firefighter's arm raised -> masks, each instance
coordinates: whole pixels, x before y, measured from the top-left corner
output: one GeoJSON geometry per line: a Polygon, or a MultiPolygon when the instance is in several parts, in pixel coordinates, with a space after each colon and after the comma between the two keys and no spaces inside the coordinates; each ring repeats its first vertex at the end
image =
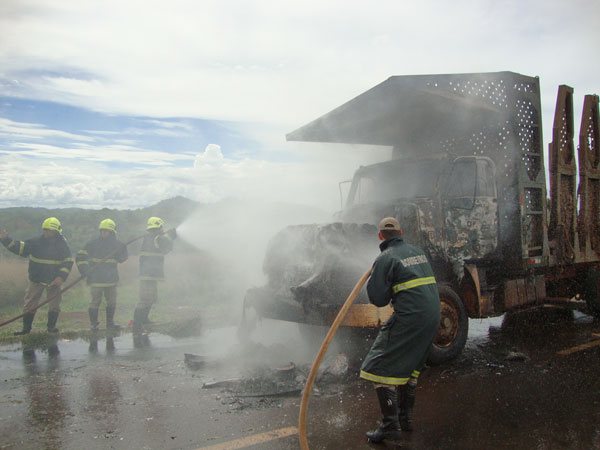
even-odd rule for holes
{"type": "Polygon", "coordinates": [[[25,242],[21,241],[14,240],[10,238],[7,231],[4,228],[0,234],[0,241],[8,250],[17,255],[24,257],[28,257],[28,249],[26,249],[25,242]]]}

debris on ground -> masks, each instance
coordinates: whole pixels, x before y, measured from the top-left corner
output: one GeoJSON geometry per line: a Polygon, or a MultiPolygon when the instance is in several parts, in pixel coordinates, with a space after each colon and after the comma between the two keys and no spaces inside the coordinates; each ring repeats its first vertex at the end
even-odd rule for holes
{"type": "Polygon", "coordinates": [[[521,352],[513,351],[509,351],[505,358],[506,361],[525,361],[530,360],[528,356],[521,352]]]}
{"type": "Polygon", "coordinates": [[[236,379],[230,379],[211,382],[204,383],[202,387],[202,389],[207,388],[229,387],[234,385],[240,381],[238,378],[234,378],[236,379]]]}
{"type": "MultiPolygon", "coordinates": [[[[203,388],[222,388],[217,400],[235,410],[240,410],[249,408],[260,409],[260,408],[277,406],[280,397],[300,397],[312,365],[310,363],[298,365],[293,362],[275,367],[252,365],[251,369],[246,367],[243,377],[226,379],[204,383],[203,388]]],[[[327,359],[320,369],[316,382],[318,386],[313,389],[313,395],[338,395],[347,383],[345,378],[348,377],[350,364],[347,355],[341,353],[334,357],[327,359]]],[[[199,355],[186,354],[185,358],[187,366],[196,366],[201,368],[206,361],[199,355]]]]}
{"type": "Polygon", "coordinates": [[[218,360],[209,357],[188,353],[184,353],[184,361],[187,367],[191,369],[196,370],[206,366],[214,366],[218,364],[218,360]]]}

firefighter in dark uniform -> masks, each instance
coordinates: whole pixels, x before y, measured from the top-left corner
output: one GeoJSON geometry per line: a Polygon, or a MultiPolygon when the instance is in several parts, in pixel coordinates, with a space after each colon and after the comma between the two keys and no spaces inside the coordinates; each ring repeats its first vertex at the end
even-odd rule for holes
{"type": "Polygon", "coordinates": [[[47,326],[47,332],[57,333],[56,323],[60,312],[61,292],[61,285],[67,278],[73,263],[71,252],[63,235],[60,221],[53,216],[44,220],[42,225],[43,235],[24,241],[13,240],[8,236],[8,232],[4,229],[0,235],[0,239],[3,245],[10,251],[20,256],[29,258],[28,276],[29,283],[25,293],[24,304],[23,329],[14,333],[14,335],[27,335],[31,330],[37,307],[42,294],[46,290],[47,299],[54,297],[49,303],[47,326]]]}
{"type": "Polygon", "coordinates": [[[389,217],[381,221],[379,227],[379,238],[383,241],[380,245],[381,253],[375,260],[367,286],[367,292],[371,303],[379,307],[385,306],[391,301],[394,312],[382,327],[362,365],[360,373],[361,378],[374,382],[383,418],[382,424],[375,430],[366,433],[367,438],[373,442],[380,442],[385,439],[394,440],[401,438],[401,430],[412,431],[412,411],[414,404],[417,379],[425,363],[428,352],[438,329],[440,320],[440,301],[435,278],[431,266],[422,250],[403,241],[400,225],[395,218],[389,217]]]}
{"type": "Polygon", "coordinates": [[[139,259],[140,283],[139,301],[134,311],[133,334],[139,334],[143,332],[143,325],[149,322],[148,316],[151,308],[158,301],[157,282],[164,279],[164,255],[170,252],[173,247],[173,241],[176,237],[176,232],[174,228],[164,233],[163,228],[164,224],[163,220],[157,217],[150,217],[147,222],[147,233],[143,240],[139,259]]]}
{"type": "Polygon", "coordinates": [[[114,318],[117,302],[118,264],[124,262],[128,257],[127,247],[116,238],[116,223],[110,219],[103,219],[99,225],[100,237],[87,243],[84,249],[79,251],[76,256],[76,263],[80,273],[87,278],[87,283],[90,287],[91,299],[88,311],[92,331],[96,331],[98,327],[98,312],[103,296],[106,300],[106,329],[119,330],[120,326],[114,323],[114,318]]]}

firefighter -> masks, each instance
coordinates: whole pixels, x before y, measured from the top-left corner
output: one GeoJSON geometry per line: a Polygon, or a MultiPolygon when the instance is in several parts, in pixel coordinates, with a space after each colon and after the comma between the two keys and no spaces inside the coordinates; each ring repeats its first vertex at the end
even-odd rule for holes
{"type": "Polygon", "coordinates": [[[157,217],[150,217],[147,222],[147,232],[142,241],[142,245],[139,259],[140,283],[139,300],[134,312],[133,333],[138,335],[143,332],[143,325],[149,323],[148,315],[153,305],[158,299],[157,282],[164,279],[164,255],[170,252],[173,247],[173,241],[176,237],[176,232],[174,228],[164,233],[163,228],[164,224],[163,220],[157,217]]]}
{"type": "Polygon", "coordinates": [[[47,332],[57,333],[56,323],[60,312],[61,292],[61,285],[67,278],[73,263],[71,252],[63,235],[60,221],[54,217],[49,217],[42,222],[43,235],[23,241],[14,240],[9,237],[7,231],[3,230],[0,234],[0,239],[3,245],[10,251],[20,256],[29,258],[28,276],[29,282],[24,298],[24,306],[23,327],[21,331],[16,331],[14,335],[27,335],[31,330],[38,303],[44,290],[46,290],[47,299],[54,297],[49,303],[47,326],[47,332]]]}
{"type": "Polygon", "coordinates": [[[87,283],[90,287],[91,299],[88,311],[92,331],[96,331],[98,327],[98,312],[103,296],[106,300],[106,330],[119,330],[120,326],[114,323],[114,318],[117,301],[118,264],[127,260],[128,256],[127,246],[116,238],[116,225],[114,221],[108,218],[101,221],[99,225],[99,237],[87,243],[84,249],[79,251],[76,256],[76,263],[81,275],[87,277],[87,283]]]}
{"type": "Polygon", "coordinates": [[[375,260],[367,286],[367,291],[370,302],[379,307],[385,306],[392,301],[393,313],[380,330],[361,367],[360,377],[374,383],[383,419],[382,423],[376,430],[367,432],[366,437],[372,442],[380,442],[386,439],[395,440],[401,438],[401,430],[412,431],[412,410],[414,405],[417,380],[437,331],[440,320],[440,301],[435,278],[431,266],[422,250],[404,242],[399,222],[395,218],[387,217],[380,222],[379,233],[381,254],[375,260]]]}

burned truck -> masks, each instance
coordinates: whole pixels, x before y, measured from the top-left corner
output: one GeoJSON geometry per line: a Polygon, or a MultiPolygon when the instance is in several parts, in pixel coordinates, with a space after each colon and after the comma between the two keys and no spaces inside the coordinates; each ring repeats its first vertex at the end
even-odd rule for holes
{"type": "MultiPolygon", "coordinates": [[[[583,309],[599,317],[598,284],[600,269],[600,167],[598,95],[585,95],[578,147],[579,171],[576,166],[573,139],[573,89],[565,85],[559,86],[549,157],[550,193],[546,186],[539,78],[508,72],[466,74],[394,76],[312,122],[286,135],[290,141],[391,146],[391,160],[359,168],[353,177],[344,206],[331,224],[292,226],[280,231],[271,241],[264,260],[267,285],[247,291],[244,308],[254,308],[261,317],[318,325],[330,325],[354,285],[378,253],[377,222],[387,215],[399,219],[405,240],[424,249],[435,271],[441,302],[441,323],[430,353],[430,363],[439,363],[456,357],[463,349],[468,335],[468,318],[484,318],[550,303],[583,309]]],[[[370,305],[363,289],[342,324],[350,329],[377,328],[391,313],[391,307],[380,308],[370,305]]]]}

